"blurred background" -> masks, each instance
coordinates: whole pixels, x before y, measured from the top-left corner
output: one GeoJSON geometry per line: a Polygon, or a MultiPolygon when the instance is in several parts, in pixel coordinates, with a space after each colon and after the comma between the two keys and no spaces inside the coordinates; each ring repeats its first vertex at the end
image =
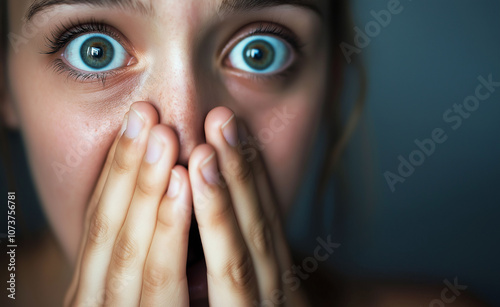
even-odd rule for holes
{"type": "MultiPolygon", "coordinates": [[[[333,200],[337,191],[333,190],[326,202],[325,211],[320,217],[310,214],[306,200],[312,193],[314,170],[307,176],[295,211],[290,220],[289,234],[294,240],[293,244],[307,252],[313,250],[316,245],[315,237],[333,235],[334,241],[342,244],[329,259],[332,265],[345,274],[362,278],[402,279],[439,284],[457,277],[459,284],[468,286],[467,290],[494,306],[500,306],[500,246],[500,86],[493,87],[489,97],[477,105],[469,104],[470,111],[458,109],[468,96],[474,96],[481,77],[500,82],[500,0],[469,1],[400,0],[397,14],[391,14],[390,22],[377,28],[373,22],[377,22],[372,12],[389,11],[388,7],[394,0],[354,0],[353,4],[354,24],[366,34],[367,25],[371,35],[369,43],[358,51],[363,56],[368,75],[367,101],[363,123],[356,131],[344,155],[343,168],[348,170],[346,178],[350,200],[348,206],[339,210],[333,200]],[[431,139],[434,129],[442,129],[444,142],[436,144],[433,152],[420,161],[417,153],[412,156],[417,165],[410,176],[404,177],[399,172],[400,156],[409,161],[413,151],[420,150],[414,140],[431,139]],[[387,183],[387,171],[405,182],[387,183]],[[335,216],[336,223],[332,226],[332,217],[340,211],[342,217],[335,216]],[[360,187],[369,186],[368,192],[360,187]]],[[[28,175],[19,136],[13,134],[10,141],[16,149],[14,164],[19,177],[17,198],[22,202],[25,225],[32,231],[43,229],[45,222],[28,175]]],[[[347,87],[342,99],[347,113],[358,92],[356,70],[349,66],[345,76],[347,87]]],[[[1,233],[6,233],[6,210],[0,210],[1,233]]],[[[0,185],[2,196],[7,192],[5,178],[1,177],[0,185]]]]}
{"type": "MultiPolygon", "coordinates": [[[[473,1],[421,1],[401,0],[398,14],[392,14],[390,23],[377,32],[375,27],[369,29],[372,36],[368,45],[361,49],[368,75],[368,87],[365,119],[357,130],[344,156],[343,165],[348,171],[347,179],[351,201],[346,208],[329,208],[323,218],[310,216],[307,224],[299,218],[306,215],[307,207],[299,205],[288,232],[298,239],[294,243],[311,252],[317,243],[311,237],[332,235],[341,245],[329,259],[337,269],[349,275],[365,278],[403,279],[443,285],[444,278],[452,281],[456,276],[459,284],[468,286],[467,290],[494,306],[500,306],[500,121],[500,86],[476,107],[471,99],[461,115],[454,105],[463,105],[467,96],[474,96],[481,75],[487,80],[490,75],[495,82],[500,82],[500,1],[493,0],[473,1]],[[409,162],[412,151],[419,150],[414,140],[431,139],[434,129],[442,129],[447,140],[436,146],[434,152],[421,163],[417,153],[412,159],[419,164],[407,179],[399,174],[400,156],[409,162]],[[324,221],[324,217],[341,211],[341,216],[333,229],[324,221]],[[384,175],[388,171],[405,181],[393,183],[393,192],[384,175]],[[367,192],[361,189],[364,183],[370,187],[367,192]]],[[[389,0],[354,0],[353,4],[354,24],[366,34],[365,27],[372,26],[375,19],[370,11],[388,10],[389,0]]],[[[347,105],[356,97],[358,89],[355,85],[349,87],[342,100],[347,105]]],[[[356,84],[356,75],[351,68],[346,75],[349,84],[356,84]]],[[[301,195],[306,198],[310,191],[306,187],[301,195]]]]}

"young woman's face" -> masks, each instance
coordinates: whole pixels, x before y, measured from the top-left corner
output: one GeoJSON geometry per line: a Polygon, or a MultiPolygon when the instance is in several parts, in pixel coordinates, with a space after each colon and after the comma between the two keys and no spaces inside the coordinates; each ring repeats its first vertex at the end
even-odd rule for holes
{"type": "Polygon", "coordinates": [[[25,23],[24,18],[32,1],[10,0],[10,32],[16,34],[10,47],[9,70],[9,84],[13,111],[7,120],[18,125],[23,134],[34,179],[48,217],[70,259],[75,259],[86,206],[110,146],[130,105],[137,101],[147,101],[157,109],[161,123],[171,126],[177,132],[180,142],[179,164],[186,165],[193,147],[204,142],[204,119],[209,110],[221,105],[230,108],[247,126],[258,142],[283,213],[292,204],[318,124],[327,86],[325,81],[330,65],[327,26],[327,1],[280,1],[208,0],[62,1],[50,0],[34,1],[44,5],[25,23]]]}

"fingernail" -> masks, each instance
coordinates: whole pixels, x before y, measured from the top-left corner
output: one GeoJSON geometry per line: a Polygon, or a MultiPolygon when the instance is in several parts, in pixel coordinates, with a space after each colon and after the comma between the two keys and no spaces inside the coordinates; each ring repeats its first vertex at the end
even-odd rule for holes
{"type": "Polygon", "coordinates": [[[180,175],[176,171],[172,169],[170,179],[169,186],[167,190],[167,197],[170,198],[175,198],[178,194],[180,190],[181,184],[181,179],[180,175]]]}
{"type": "Polygon", "coordinates": [[[238,144],[238,136],[236,123],[235,119],[235,115],[233,114],[221,127],[222,132],[224,137],[229,145],[235,148],[238,144]]]}
{"type": "Polygon", "coordinates": [[[131,107],[132,112],[129,112],[127,127],[125,134],[128,138],[133,139],[137,137],[142,129],[144,125],[144,121],[141,115],[136,111],[132,108],[131,107]]]}
{"type": "Polygon", "coordinates": [[[212,185],[217,184],[218,180],[217,176],[218,172],[217,165],[215,159],[215,152],[214,152],[207,158],[202,162],[200,168],[202,175],[207,183],[212,185]]]}
{"type": "Polygon", "coordinates": [[[147,149],[145,157],[145,161],[150,164],[154,164],[155,163],[159,160],[163,151],[163,144],[155,134],[151,130],[148,142],[147,149]]]}

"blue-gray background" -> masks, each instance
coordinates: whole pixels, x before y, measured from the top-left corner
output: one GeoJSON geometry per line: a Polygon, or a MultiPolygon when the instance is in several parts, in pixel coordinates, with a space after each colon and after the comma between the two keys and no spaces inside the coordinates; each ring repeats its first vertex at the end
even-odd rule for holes
{"type": "MultiPolygon", "coordinates": [[[[474,93],[480,75],[486,77],[491,73],[495,81],[500,81],[500,1],[489,0],[475,1],[431,1],[403,0],[403,12],[392,16],[391,23],[380,32],[362,52],[368,72],[369,83],[364,135],[358,130],[349,147],[344,161],[350,170],[348,178],[354,199],[361,205],[352,205],[345,213],[336,237],[341,245],[331,259],[335,266],[345,273],[363,277],[400,278],[437,283],[457,277],[460,284],[469,286],[468,290],[494,305],[500,305],[500,298],[497,294],[500,287],[500,227],[500,87],[455,131],[443,120],[443,113],[474,93]],[[395,193],[391,192],[382,174],[386,171],[397,172],[399,154],[406,157],[417,148],[413,140],[428,138],[436,127],[444,129],[448,137],[447,141],[437,146],[435,153],[426,159],[404,183],[397,184],[395,193]],[[369,182],[374,193],[358,196],[355,187],[365,180],[369,182]]],[[[390,0],[355,0],[353,4],[355,26],[362,28],[373,19],[369,11],[386,9],[390,0]]],[[[28,207],[37,203],[27,192],[19,194],[28,208],[24,213],[30,225],[40,225],[40,209],[28,207]]],[[[315,244],[307,234],[311,232],[296,226],[311,227],[294,221],[291,234],[304,239],[301,245],[308,249],[315,244]]],[[[31,183],[23,182],[20,191],[28,191],[31,183]]],[[[16,156],[20,167],[24,164],[22,157],[16,156]]],[[[300,212],[299,217],[308,216],[306,212],[300,212]]]]}
{"type": "MultiPolygon", "coordinates": [[[[343,210],[341,226],[337,231],[336,239],[341,245],[331,260],[339,270],[356,276],[382,278],[401,278],[438,284],[445,279],[452,280],[457,277],[460,284],[468,285],[468,290],[495,306],[500,306],[500,222],[500,87],[469,116],[456,131],[443,120],[443,113],[474,93],[480,74],[486,78],[491,74],[496,82],[500,82],[500,1],[489,0],[477,1],[432,1],[402,0],[403,12],[393,16],[389,25],[381,30],[362,51],[369,79],[365,132],[358,130],[347,151],[345,162],[349,167],[349,183],[354,189],[350,194],[359,203],[343,210]],[[407,158],[417,148],[413,140],[429,138],[434,128],[442,128],[448,137],[405,182],[396,184],[394,194],[390,189],[383,175],[386,170],[397,174],[399,154],[407,158]],[[355,186],[368,180],[374,192],[358,196],[355,186]]],[[[374,19],[369,11],[386,9],[390,0],[355,0],[353,4],[354,24],[362,29],[374,19]]],[[[302,246],[310,250],[316,242],[303,236],[302,246]]],[[[291,233],[300,237],[299,231],[291,229],[291,233]]],[[[330,234],[329,230],[321,230],[322,235],[330,234]]]]}

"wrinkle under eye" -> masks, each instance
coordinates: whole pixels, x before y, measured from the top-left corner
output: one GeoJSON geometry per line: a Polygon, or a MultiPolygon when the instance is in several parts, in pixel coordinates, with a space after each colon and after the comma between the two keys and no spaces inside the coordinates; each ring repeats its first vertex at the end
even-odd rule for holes
{"type": "Polygon", "coordinates": [[[294,51],[290,44],[280,38],[268,35],[252,35],[242,40],[233,47],[228,56],[228,65],[238,70],[258,75],[276,75],[286,70],[292,63],[294,59],[294,51]]]}

